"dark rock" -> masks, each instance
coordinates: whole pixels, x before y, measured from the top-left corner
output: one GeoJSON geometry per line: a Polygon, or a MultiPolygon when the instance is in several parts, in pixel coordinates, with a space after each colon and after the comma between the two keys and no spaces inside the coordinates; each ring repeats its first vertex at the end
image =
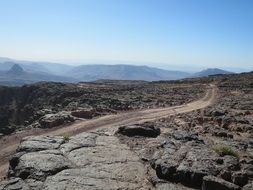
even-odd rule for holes
{"type": "Polygon", "coordinates": [[[226,170],[222,170],[224,171],[221,171],[220,176],[221,178],[227,181],[231,181],[230,182],[232,181],[231,177],[232,177],[231,171],[226,170]]]}
{"type": "Polygon", "coordinates": [[[250,124],[250,122],[246,119],[242,117],[238,118],[236,120],[237,123],[244,124],[250,124]]]}
{"type": "Polygon", "coordinates": [[[212,176],[205,176],[203,179],[202,190],[240,190],[240,187],[232,183],[226,181],[222,179],[212,176]]]}
{"type": "Polygon", "coordinates": [[[228,137],[228,136],[227,132],[223,131],[219,131],[215,133],[215,136],[222,137],[228,137]]]}
{"type": "Polygon", "coordinates": [[[168,179],[172,181],[176,180],[175,179],[176,170],[178,166],[178,163],[176,163],[172,161],[167,161],[167,162],[162,160],[158,160],[154,165],[154,169],[156,170],[156,174],[159,178],[164,179],[168,179]]]}
{"type": "Polygon", "coordinates": [[[119,127],[118,131],[116,133],[124,135],[131,137],[136,136],[153,137],[158,137],[156,136],[160,135],[160,128],[153,126],[145,126],[133,125],[131,126],[125,126],[119,127]]]}
{"type": "Polygon", "coordinates": [[[185,142],[190,141],[194,141],[203,142],[203,141],[201,138],[200,140],[197,133],[192,133],[185,131],[177,131],[173,133],[173,137],[177,140],[179,140],[185,142]]]}
{"type": "Polygon", "coordinates": [[[217,117],[225,115],[225,112],[220,110],[213,110],[215,111],[211,111],[213,112],[211,113],[213,117],[217,117]]]}
{"type": "Polygon", "coordinates": [[[97,113],[95,109],[77,109],[79,110],[72,111],[71,114],[72,116],[80,118],[90,119],[92,118],[100,115],[101,114],[97,113]]]}
{"type": "Polygon", "coordinates": [[[243,186],[247,184],[248,182],[248,177],[246,173],[239,172],[235,172],[234,174],[233,172],[232,179],[233,183],[242,187],[243,186]]]}
{"type": "Polygon", "coordinates": [[[6,135],[8,135],[12,133],[16,130],[16,127],[11,125],[1,126],[1,125],[0,123],[1,128],[0,126],[0,133],[6,135]]]}
{"type": "Polygon", "coordinates": [[[224,116],[222,119],[222,127],[227,129],[228,127],[234,120],[232,117],[228,116],[224,116]]]}

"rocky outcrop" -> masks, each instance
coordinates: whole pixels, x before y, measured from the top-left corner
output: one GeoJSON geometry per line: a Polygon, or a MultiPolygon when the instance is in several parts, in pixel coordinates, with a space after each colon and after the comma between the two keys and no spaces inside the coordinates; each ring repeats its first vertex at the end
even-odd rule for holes
{"type": "Polygon", "coordinates": [[[169,186],[167,185],[159,185],[159,181],[163,180],[174,183],[179,183],[191,188],[204,189],[240,189],[252,180],[248,176],[246,169],[250,175],[250,167],[252,165],[250,156],[245,158],[245,160],[241,160],[234,152],[224,145],[224,151],[222,148],[222,154],[213,147],[212,141],[201,134],[180,129],[177,125],[174,130],[172,126],[168,129],[162,128],[163,133],[156,138],[134,137],[120,137],[121,141],[127,144],[145,163],[149,163],[151,167],[155,170],[155,174],[158,178],[153,183],[158,184],[157,187],[169,186]],[[210,178],[204,178],[207,176],[213,176],[213,182],[210,178]],[[203,186],[204,179],[205,179],[207,180],[203,186]]]}
{"type": "Polygon", "coordinates": [[[234,155],[222,155],[218,153],[212,148],[212,144],[200,134],[187,131],[180,129],[170,129],[166,133],[164,127],[161,131],[155,124],[147,123],[141,125],[121,127],[117,129],[105,129],[90,133],[83,133],[72,137],[68,137],[54,136],[56,137],[44,136],[30,137],[23,139],[16,153],[10,161],[9,181],[0,182],[0,190],[5,190],[18,188],[31,190],[36,189],[40,190],[67,189],[162,189],[189,190],[193,188],[205,190],[221,189],[222,190],[238,190],[243,189],[247,190],[251,188],[252,178],[250,174],[252,163],[252,159],[245,157],[243,160],[234,155]],[[118,132],[123,129],[134,130],[142,130],[141,135],[126,135],[118,132]],[[150,136],[143,135],[143,130],[150,135],[150,129],[154,129],[156,135],[158,130],[160,135],[150,138],[150,136]]]}
{"type": "Polygon", "coordinates": [[[69,138],[44,136],[32,137],[27,138],[22,141],[16,153],[10,162],[9,178],[11,177],[9,181],[0,182],[0,190],[19,189],[44,189],[48,190],[61,189],[137,189],[148,189],[152,186],[146,178],[145,169],[144,165],[140,162],[138,157],[125,145],[120,143],[118,138],[107,132],[98,132],[94,133],[83,133],[69,138]]]}
{"type": "Polygon", "coordinates": [[[248,183],[248,179],[247,175],[241,169],[241,165],[238,158],[233,155],[221,155],[215,152],[209,144],[200,137],[195,136],[194,138],[178,138],[178,131],[174,134],[171,135],[175,138],[164,138],[160,140],[160,147],[154,154],[150,161],[151,166],[154,168],[158,177],[159,178],[174,182],[179,182],[187,186],[198,188],[200,188],[203,184],[205,176],[210,176],[210,175],[218,177],[220,180],[215,180],[218,185],[211,186],[207,179],[204,186],[204,189],[215,189],[215,187],[223,186],[219,183],[221,178],[225,179],[235,187],[243,186],[248,183]]]}

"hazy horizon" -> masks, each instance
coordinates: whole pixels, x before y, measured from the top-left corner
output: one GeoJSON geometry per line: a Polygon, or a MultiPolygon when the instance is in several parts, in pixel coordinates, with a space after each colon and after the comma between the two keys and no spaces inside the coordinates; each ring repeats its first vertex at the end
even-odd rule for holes
{"type": "Polygon", "coordinates": [[[84,1],[80,0],[67,1],[59,0],[45,0],[41,1],[27,0],[10,0],[1,2],[0,13],[0,23],[2,27],[0,34],[0,56],[21,60],[62,63],[71,65],[92,64],[120,64],[145,65],[170,70],[180,70],[192,72],[208,68],[220,68],[235,72],[253,71],[253,14],[252,10],[253,2],[249,0],[240,1],[234,0],[211,0],[207,1],[193,0],[181,0],[177,1],[169,0],[145,0],[135,1],[131,0],[125,1],[108,0],[108,1],[88,0],[84,1]]]}
{"type": "Polygon", "coordinates": [[[222,69],[228,71],[237,73],[253,71],[253,68],[242,68],[238,66],[239,67],[207,67],[195,65],[191,65],[189,68],[189,65],[185,64],[176,65],[176,64],[161,63],[141,62],[134,62],[118,60],[87,60],[79,62],[63,61],[57,60],[53,61],[47,60],[41,60],[25,59],[27,60],[21,59],[17,59],[8,57],[4,57],[0,56],[0,59],[10,59],[14,61],[27,62],[43,64],[43,63],[62,64],[71,66],[92,65],[126,65],[141,66],[145,66],[157,68],[166,70],[175,71],[179,71],[191,73],[199,72],[199,71],[211,68],[215,68],[222,69]]]}

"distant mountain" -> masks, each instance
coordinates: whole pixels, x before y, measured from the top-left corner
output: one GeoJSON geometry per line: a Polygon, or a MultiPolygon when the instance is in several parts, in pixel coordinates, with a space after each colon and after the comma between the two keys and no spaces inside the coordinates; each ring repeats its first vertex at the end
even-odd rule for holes
{"type": "Polygon", "coordinates": [[[69,73],[69,76],[75,76],[77,79],[85,81],[92,81],[101,79],[122,80],[144,80],[148,81],[167,80],[172,80],[184,78],[190,75],[189,73],[177,71],[170,71],[151,67],[145,66],[122,65],[82,65],[72,69],[69,73]]]}
{"type": "Polygon", "coordinates": [[[210,68],[203,70],[194,74],[193,76],[196,77],[203,77],[211,75],[215,75],[226,74],[232,74],[232,72],[226,71],[221,69],[215,68],[210,68]]]}
{"type": "Polygon", "coordinates": [[[181,79],[190,76],[190,74],[185,72],[177,71],[172,71],[145,66],[137,66],[124,64],[108,65],[100,64],[94,65],[90,65],[72,66],[58,63],[40,62],[24,61],[14,60],[7,58],[0,58],[0,71],[6,71],[10,69],[13,65],[18,64],[23,68],[25,72],[34,73],[46,73],[51,75],[66,76],[64,77],[74,78],[78,81],[91,81],[103,79],[128,80],[144,80],[148,81],[167,80],[172,80],[181,79]]]}
{"type": "Polygon", "coordinates": [[[27,61],[23,61],[6,58],[1,58],[0,56],[0,71],[6,71],[10,69],[14,64],[19,64],[25,71],[32,72],[41,72],[48,73],[56,75],[63,75],[74,67],[74,66],[67,65],[63,64],[46,62],[41,62],[27,61]]]}
{"type": "Polygon", "coordinates": [[[169,70],[160,69],[152,67],[144,66],[139,66],[123,64],[108,65],[100,64],[89,64],[77,66],[72,66],[58,63],[40,62],[26,61],[22,61],[6,58],[0,58],[0,84],[15,85],[20,85],[28,83],[32,83],[42,81],[70,82],[94,81],[103,79],[110,80],[143,80],[147,81],[170,80],[174,80],[186,78],[191,77],[200,77],[212,75],[223,74],[232,74],[230,72],[216,68],[208,69],[199,72],[194,74],[190,74],[186,72],[169,70]]]}
{"type": "Polygon", "coordinates": [[[46,81],[65,82],[77,82],[77,80],[69,77],[53,75],[48,73],[40,72],[30,72],[24,71],[24,70],[19,64],[15,64],[7,71],[0,71],[0,85],[16,86],[33,83],[41,81],[46,81]]]}
{"type": "Polygon", "coordinates": [[[11,68],[7,73],[7,74],[12,75],[20,75],[25,74],[25,72],[22,67],[17,64],[14,64],[11,68]]]}

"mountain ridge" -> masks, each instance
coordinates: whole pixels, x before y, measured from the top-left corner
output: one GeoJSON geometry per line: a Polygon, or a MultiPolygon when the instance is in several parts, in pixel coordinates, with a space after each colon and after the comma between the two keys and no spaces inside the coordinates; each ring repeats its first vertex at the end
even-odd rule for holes
{"type": "Polygon", "coordinates": [[[0,58],[0,84],[5,85],[17,84],[20,85],[43,81],[68,82],[96,81],[101,79],[110,80],[143,80],[148,81],[171,80],[175,80],[187,78],[193,78],[206,76],[216,74],[231,74],[232,72],[227,71],[216,68],[211,68],[203,70],[194,74],[186,72],[174,70],[168,70],[142,65],[142,66],[123,64],[89,64],[76,66],[72,66],[58,63],[41,62],[23,61],[17,61],[7,58],[0,58]],[[12,71],[13,66],[17,71],[12,71]]]}
{"type": "Polygon", "coordinates": [[[206,69],[205,69],[199,72],[197,72],[193,75],[196,77],[201,77],[213,75],[228,74],[233,74],[233,72],[228,71],[217,68],[208,68],[206,69]]]}

